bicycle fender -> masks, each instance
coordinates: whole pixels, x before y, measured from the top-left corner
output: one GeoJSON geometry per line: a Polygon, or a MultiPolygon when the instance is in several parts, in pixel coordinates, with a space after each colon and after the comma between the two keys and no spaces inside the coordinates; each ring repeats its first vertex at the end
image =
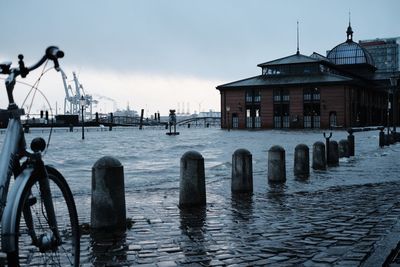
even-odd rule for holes
{"type": "Polygon", "coordinates": [[[15,229],[18,211],[18,205],[21,198],[24,190],[33,172],[33,168],[28,167],[24,169],[20,175],[16,179],[7,197],[7,201],[6,206],[4,212],[2,216],[1,225],[1,237],[2,251],[7,253],[12,252],[16,250],[15,238],[14,238],[18,229],[15,229]]]}

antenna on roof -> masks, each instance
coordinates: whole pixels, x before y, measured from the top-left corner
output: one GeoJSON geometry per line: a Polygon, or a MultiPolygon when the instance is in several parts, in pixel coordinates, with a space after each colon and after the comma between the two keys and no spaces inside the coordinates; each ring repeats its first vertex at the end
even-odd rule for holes
{"type": "Polygon", "coordinates": [[[351,26],[351,11],[349,9],[349,26],[351,26]]]}
{"type": "Polygon", "coordinates": [[[299,55],[300,54],[299,49],[299,21],[297,21],[297,50],[296,54],[299,55]]]}
{"type": "Polygon", "coordinates": [[[349,10],[349,25],[346,32],[347,34],[347,41],[345,42],[352,42],[353,36],[353,31],[351,25],[351,13],[349,10]]]}

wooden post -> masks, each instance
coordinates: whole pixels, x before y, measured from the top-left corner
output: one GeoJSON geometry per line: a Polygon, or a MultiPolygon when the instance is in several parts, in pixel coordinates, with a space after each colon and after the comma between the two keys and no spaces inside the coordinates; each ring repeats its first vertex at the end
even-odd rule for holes
{"type": "Polygon", "coordinates": [[[141,109],[141,113],[140,120],[139,129],[142,130],[143,126],[143,119],[144,113],[144,109],[141,109]]]}

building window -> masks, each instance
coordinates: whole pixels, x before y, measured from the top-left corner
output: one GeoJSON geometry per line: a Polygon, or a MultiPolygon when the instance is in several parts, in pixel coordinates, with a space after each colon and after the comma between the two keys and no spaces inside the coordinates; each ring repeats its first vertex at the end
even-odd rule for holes
{"type": "Polygon", "coordinates": [[[313,88],[309,89],[305,89],[303,92],[303,126],[305,128],[320,128],[320,92],[318,88],[313,88]]]}
{"type": "Polygon", "coordinates": [[[235,128],[239,128],[239,118],[237,113],[233,113],[232,116],[232,128],[237,129],[235,128]]]}
{"type": "Polygon", "coordinates": [[[273,91],[274,113],[274,128],[289,128],[290,126],[290,102],[289,104],[290,98],[289,91],[285,89],[276,89],[273,91]]]}
{"type": "Polygon", "coordinates": [[[251,114],[251,110],[252,109],[248,108],[246,110],[246,128],[252,128],[253,122],[251,114]]]}
{"type": "Polygon", "coordinates": [[[259,90],[255,90],[254,93],[254,102],[258,103],[261,102],[261,97],[260,92],[259,90]]]}
{"type": "Polygon", "coordinates": [[[246,91],[246,99],[245,97],[246,103],[250,103],[253,102],[253,96],[252,91],[248,91],[250,90],[246,91]]]}
{"type": "Polygon", "coordinates": [[[255,114],[254,114],[255,116],[254,117],[255,123],[254,128],[261,128],[261,122],[260,109],[258,108],[254,110],[255,114]]]}
{"type": "Polygon", "coordinates": [[[251,89],[253,90],[247,90],[246,93],[246,98],[245,96],[246,103],[257,103],[261,102],[261,99],[260,90],[256,89],[251,89]]]}
{"type": "Polygon", "coordinates": [[[250,89],[246,91],[245,101],[246,99],[246,128],[257,128],[261,127],[260,107],[261,97],[260,90],[258,89],[250,89]]]}

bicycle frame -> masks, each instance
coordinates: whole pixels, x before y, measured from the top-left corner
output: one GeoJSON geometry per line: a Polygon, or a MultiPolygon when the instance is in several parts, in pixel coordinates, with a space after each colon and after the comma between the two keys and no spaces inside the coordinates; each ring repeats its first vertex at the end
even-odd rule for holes
{"type": "Polygon", "coordinates": [[[19,155],[21,151],[20,148],[21,147],[25,148],[25,141],[24,136],[22,130],[22,126],[19,118],[12,118],[9,122],[7,129],[0,156],[0,218],[2,218],[3,213],[7,198],[10,180],[13,173],[16,178],[20,173],[20,166],[19,161],[20,157],[19,155]]]}
{"type": "MultiPolygon", "coordinates": [[[[0,156],[0,214],[2,229],[2,250],[5,252],[14,252],[17,247],[13,237],[18,233],[18,229],[15,229],[16,214],[18,209],[18,200],[20,200],[25,186],[30,179],[38,179],[40,190],[48,220],[48,223],[54,235],[57,244],[61,241],[54,210],[49,182],[49,177],[41,156],[41,151],[28,152],[26,149],[26,142],[20,118],[24,113],[23,109],[19,109],[14,101],[13,92],[16,77],[20,75],[24,77],[31,71],[37,68],[41,65],[48,59],[54,60],[55,68],[59,68],[57,58],[62,57],[64,53],[55,47],[49,47],[46,51],[46,55],[34,65],[28,68],[25,67],[22,54],[19,57],[19,68],[9,69],[10,65],[4,64],[0,66],[0,73],[9,75],[6,81],[6,86],[9,103],[8,111],[10,115],[10,118],[0,156]],[[12,174],[16,179],[9,195],[8,191],[12,174]],[[20,161],[23,157],[27,157],[27,161],[21,166],[20,161]]],[[[29,207],[23,207],[23,213],[27,227],[31,230],[30,235],[32,239],[32,243],[42,249],[44,249],[33,228],[32,215],[31,211],[29,207]]]]}

